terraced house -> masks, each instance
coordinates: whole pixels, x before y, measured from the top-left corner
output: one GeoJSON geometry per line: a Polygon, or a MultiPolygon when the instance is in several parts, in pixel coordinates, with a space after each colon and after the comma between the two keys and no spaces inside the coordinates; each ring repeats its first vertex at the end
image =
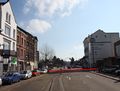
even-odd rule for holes
{"type": "Polygon", "coordinates": [[[17,51],[18,65],[18,70],[24,70],[28,69],[32,70],[39,67],[37,66],[39,59],[39,52],[37,51],[38,49],[37,50],[38,46],[37,48],[38,40],[36,36],[34,36],[28,32],[18,26],[17,29],[17,51]]]}
{"type": "Polygon", "coordinates": [[[0,3],[0,75],[4,72],[11,70],[15,70],[16,68],[16,63],[17,65],[16,58],[16,38],[17,40],[16,36],[17,30],[16,31],[17,26],[16,22],[15,17],[12,10],[11,5],[9,2],[9,0],[6,2],[0,3]]]}
{"type": "Polygon", "coordinates": [[[16,22],[14,14],[12,10],[11,4],[10,4],[9,0],[6,0],[6,2],[0,2],[0,77],[4,72],[13,71],[18,71],[25,70],[29,69],[32,70],[37,67],[39,59],[39,53],[37,48],[38,40],[36,36],[34,36],[28,32],[23,29],[19,27],[18,26],[16,22]]]}

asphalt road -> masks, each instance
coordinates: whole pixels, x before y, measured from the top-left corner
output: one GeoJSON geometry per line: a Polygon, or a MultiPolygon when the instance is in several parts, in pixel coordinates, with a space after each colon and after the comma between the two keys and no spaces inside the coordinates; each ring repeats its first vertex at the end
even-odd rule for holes
{"type": "Polygon", "coordinates": [[[4,86],[0,87],[0,91],[120,91],[120,82],[118,81],[117,81],[107,78],[97,75],[93,74],[89,72],[72,72],[74,73],[70,73],[54,74],[48,74],[42,75],[35,77],[32,78],[27,80],[22,81],[18,83],[16,83],[12,85],[4,86]]]}

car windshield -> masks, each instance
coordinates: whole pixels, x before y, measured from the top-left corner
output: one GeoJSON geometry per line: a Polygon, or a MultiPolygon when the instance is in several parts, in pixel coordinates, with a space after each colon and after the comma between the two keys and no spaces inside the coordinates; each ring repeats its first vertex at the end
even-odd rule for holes
{"type": "Polygon", "coordinates": [[[37,72],[37,70],[33,70],[32,72],[37,72]]]}
{"type": "Polygon", "coordinates": [[[26,71],[23,71],[19,73],[23,74],[26,74],[28,72],[26,71]]]}
{"type": "Polygon", "coordinates": [[[9,74],[5,74],[5,77],[13,76],[13,73],[7,73],[9,74]]]}

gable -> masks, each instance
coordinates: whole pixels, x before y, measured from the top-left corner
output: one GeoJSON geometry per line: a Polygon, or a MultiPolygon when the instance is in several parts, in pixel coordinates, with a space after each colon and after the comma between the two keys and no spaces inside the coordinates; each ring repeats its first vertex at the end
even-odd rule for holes
{"type": "Polygon", "coordinates": [[[2,6],[2,11],[3,15],[7,15],[6,14],[7,11],[11,16],[11,18],[12,22],[16,23],[16,20],[11,6],[10,2],[8,2],[2,6]]]}

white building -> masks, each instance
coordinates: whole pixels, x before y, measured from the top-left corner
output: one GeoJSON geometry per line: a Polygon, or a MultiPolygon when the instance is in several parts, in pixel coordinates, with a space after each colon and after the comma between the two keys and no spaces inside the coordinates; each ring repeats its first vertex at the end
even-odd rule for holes
{"type": "Polygon", "coordinates": [[[119,41],[119,33],[105,33],[104,31],[100,30],[99,30],[94,33],[85,38],[84,43],[84,49],[86,60],[89,62],[90,66],[94,66],[95,65],[97,60],[101,60],[105,58],[112,57],[116,56],[115,55],[114,50],[114,44],[118,39],[119,41]]]}
{"type": "Polygon", "coordinates": [[[10,4],[9,0],[5,3],[0,3],[0,75],[3,71],[7,71],[11,69],[12,67],[13,66],[14,66],[16,62],[15,63],[16,59],[16,42],[17,26],[13,12],[10,4]]]}

